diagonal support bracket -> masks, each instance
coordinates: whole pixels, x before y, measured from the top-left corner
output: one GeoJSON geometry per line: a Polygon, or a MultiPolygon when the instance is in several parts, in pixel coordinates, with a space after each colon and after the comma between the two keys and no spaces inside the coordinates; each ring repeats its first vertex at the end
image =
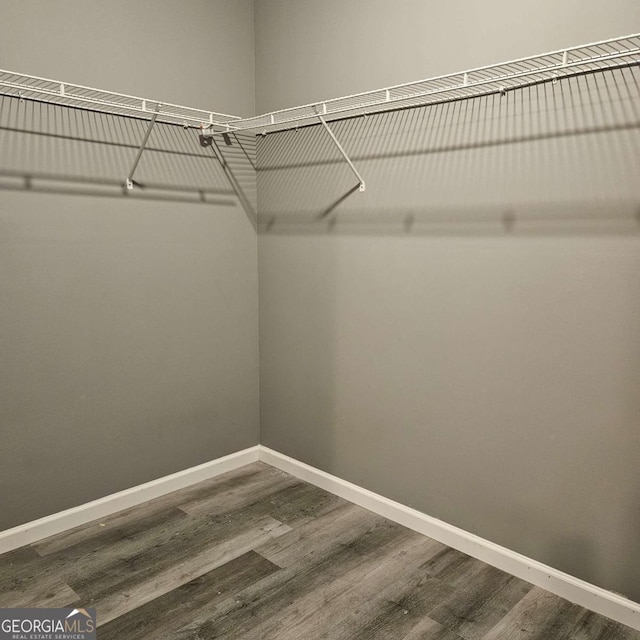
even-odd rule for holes
{"type": "Polygon", "coordinates": [[[342,155],[359,182],[359,192],[365,192],[365,184],[364,180],[359,172],[336,137],[335,135],[328,125],[324,117],[318,114],[318,118],[342,155]]]}
{"type": "Polygon", "coordinates": [[[161,104],[157,104],[155,111],[150,121],[143,139],[139,148],[135,159],[127,177],[125,185],[127,190],[132,190],[134,186],[134,182],[133,177],[142,155],[144,151],[157,117],[161,106],[161,104]]]}

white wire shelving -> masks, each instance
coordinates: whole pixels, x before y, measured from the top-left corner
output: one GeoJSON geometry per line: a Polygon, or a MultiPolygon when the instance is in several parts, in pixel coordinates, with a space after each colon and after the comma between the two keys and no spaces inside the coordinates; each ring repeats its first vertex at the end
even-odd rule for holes
{"type": "Polygon", "coordinates": [[[224,131],[243,131],[265,133],[321,123],[320,116],[326,121],[448,101],[464,99],[495,93],[504,93],[517,88],[540,82],[555,82],[567,77],[629,66],[640,65],[640,33],[610,39],[428,79],[285,109],[247,118],[207,111],[14,72],[0,70],[0,94],[77,108],[150,120],[154,118],[159,122],[224,131]]]}
{"type": "Polygon", "coordinates": [[[504,93],[517,88],[541,82],[556,82],[563,78],[599,71],[640,64],[640,33],[560,50],[428,79],[285,109],[233,122],[232,129],[239,131],[254,131],[264,133],[320,123],[319,116],[329,121],[348,117],[476,97],[493,93],[504,93]]]}
{"type": "MultiPolygon", "coordinates": [[[[320,124],[325,128],[357,179],[359,190],[365,192],[365,181],[329,126],[328,122],[356,116],[372,114],[494,94],[504,95],[509,91],[538,83],[555,82],[574,76],[640,65],[640,34],[633,34],[519,59],[352,95],[280,110],[248,118],[197,109],[9,71],[0,70],[0,95],[111,114],[148,120],[148,127],[125,181],[127,190],[134,190],[134,174],[155,122],[201,128],[200,142],[202,146],[213,146],[218,157],[218,146],[214,139],[216,133],[222,133],[226,144],[230,144],[229,132],[244,132],[262,134],[320,124]]],[[[246,200],[231,174],[228,179],[242,204],[246,200]]],[[[252,218],[253,214],[251,206],[243,204],[252,218]]]]}
{"type": "Polygon", "coordinates": [[[219,127],[226,130],[227,124],[240,120],[240,117],[192,108],[84,86],[0,69],[0,94],[27,100],[31,100],[104,113],[150,120],[155,118],[159,122],[195,127],[219,127]]]}

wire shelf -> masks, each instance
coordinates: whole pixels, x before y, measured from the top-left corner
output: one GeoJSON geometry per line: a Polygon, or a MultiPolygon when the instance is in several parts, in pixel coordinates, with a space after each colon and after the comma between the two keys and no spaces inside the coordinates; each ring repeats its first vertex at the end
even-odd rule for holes
{"type": "Polygon", "coordinates": [[[250,131],[265,133],[319,123],[319,115],[329,121],[348,117],[476,97],[493,93],[502,93],[538,82],[558,81],[571,76],[640,64],[640,33],[603,41],[418,81],[276,111],[253,117],[245,118],[181,106],[13,72],[0,70],[0,94],[59,105],[150,120],[158,110],[157,122],[194,127],[211,127],[226,131],[250,131]]]}
{"type": "Polygon", "coordinates": [[[157,111],[157,122],[195,127],[216,126],[226,130],[228,123],[239,121],[239,117],[182,106],[83,86],[4,70],[0,70],[0,94],[18,98],[106,113],[150,120],[157,111]]]}
{"type": "Polygon", "coordinates": [[[550,81],[555,82],[561,79],[586,73],[640,64],[640,33],[561,50],[429,79],[286,109],[236,121],[232,125],[233,129],[265,133],[319,123],[319,115],[330,120],[475,97],[492,93],[501,93],[534,83],[550,81]]]}

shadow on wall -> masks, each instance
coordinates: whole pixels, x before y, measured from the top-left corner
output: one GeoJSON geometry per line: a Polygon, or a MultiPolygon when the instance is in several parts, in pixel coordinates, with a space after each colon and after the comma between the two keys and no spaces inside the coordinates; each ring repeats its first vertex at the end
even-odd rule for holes
{"type": "MultiPolygon", "coordinates": [[[[0,95],[0,189],[91,196],[126,197],[133,200],[154,200],[212,205],[232,205],[236,203],[234,192],[219,160],[211,147],[201,148],[196,129],[156,122],[135,173],[135,188],[129,192],[124,185],[148,126],[148,121],[19,99],[0,95]]],[[[223,160],[235,177],[254,210],[256,205],[255,160],[255,136],[233,135],[230,145],[219,144],[223,160]]]]}
{"type": "Polygon", "coordinates": [[[640,70],[630,67],[538,84],[507,93],[338,121],[331,125],[367,183],[367,192],[358,194],[353,175],[320,125],[258,137],[258,185],[260,205],[260,230],[264,233],[316,233],[474,235],[531,234],[640,234],[640,70]]]}
{"type": "Polygon", "coordinates": [[[321,125],[257,138],[259,219],[261,424],[263,443],[291,456],[588,581],[640,601],[637,576],[638,538],[638,385],[640,381],[638,253],[640,225],[640,69],[627,68],[541,84],[494,96],[332,122],[331,127],[367,183],[366,193],[354,192],[355,178],[321,125]]]}

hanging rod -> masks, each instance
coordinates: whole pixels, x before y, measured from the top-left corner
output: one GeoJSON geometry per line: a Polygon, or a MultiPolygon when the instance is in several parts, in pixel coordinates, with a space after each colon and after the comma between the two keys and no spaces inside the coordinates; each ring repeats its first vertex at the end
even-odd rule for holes
{"type": "Polygon", "coordinates": [[[163,102],[156,115],[156,105],[161,104],[156,100],[152,100],[39,77],[0,69],[0,94],[13,97],[88,110],[115,115],[120,115],[150,120],[156,116],[158,122],[180,125],[190,127],[218,127],[226,131],[230,123],[241,119],[237,116],[207,111],[163,102]]]}
{"type": "Polygon", "coordinates": [[[477,97],[489,93],[499,93],[503,95],[508,91],[534,82],[555,81],[585,73],[630,66],[640,65],[640,33],[568,48],[497,64],[376,90],[280,110],[253,117],[233,121],[232,128],[238,131],[254,131],[264,134],[274,131],[285,130],[318,123],[318,112],[326,119],[335,119],[383,112],[408,107],[421,106],[439,102],[477,97]]]}

